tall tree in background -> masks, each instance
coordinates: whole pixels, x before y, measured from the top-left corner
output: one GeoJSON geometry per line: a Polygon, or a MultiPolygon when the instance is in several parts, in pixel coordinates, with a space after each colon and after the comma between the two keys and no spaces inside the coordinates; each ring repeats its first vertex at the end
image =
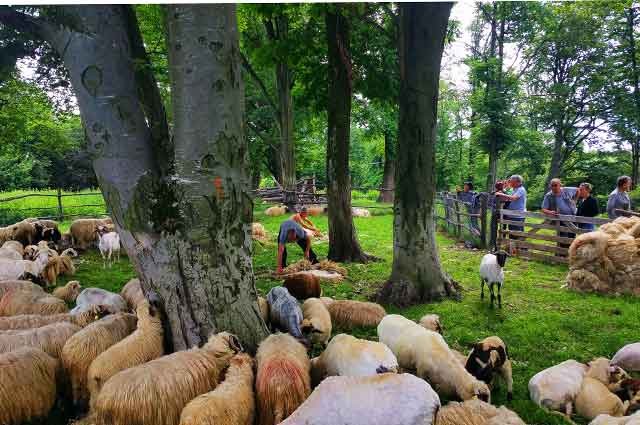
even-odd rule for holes
{"type": "Polygon", "coordinates": [[[442,298],[456,294],[455,283],[444,272],[441,265],[435,238],[434,202],[435,198],[435,152],[440,66],[452,3],[401,3],[400,8],[400,100],[398,160],[396,174],[396,192],[394,208],[394,252],[391,276],[378,295],[379,301],[400,305],[404,305],[442,298]]]}
{"type": "Polygon", "coordinates": [[[168,7],[168,42],[174,124],[174,138],[169,138],[155,80],[147,68],[133,65],[148,62],[134,13],[130,6],[80,6],[40,9],[37,19],[7,7],[0,7],[0,20],[3,24],[47,41],[62,57],[73,84],[99,183],[122,242],[141,280],[146,297],[161,304],[166,315],[167,335],[173,349],[180,350],[202,343],[212,331],[229,330],[237,335],[253,349],[267,333],[257,305],[251,258],[250,223],[252,219],[252,205],[246,173],[247,146],[243,133],[242,85],[234,5],[189,5],[168,7]]]}

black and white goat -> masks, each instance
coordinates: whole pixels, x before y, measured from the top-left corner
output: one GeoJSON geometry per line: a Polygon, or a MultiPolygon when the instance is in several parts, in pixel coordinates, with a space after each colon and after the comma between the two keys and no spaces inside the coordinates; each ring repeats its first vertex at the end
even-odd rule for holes
{"type": "Polygon", "coordinates": [[[495,298],[494,289],[494,285],[498,284],[498,304],[501,309],[501,291],[504,281],[504,272],[503,270],[508,254],[503,250],[487,254],[482,258],[479,269],[481,280],[481,299],[484,299],[484,285],[486,282],[489,287],[491,295],[491,307],[493,307],[495,298]]]}

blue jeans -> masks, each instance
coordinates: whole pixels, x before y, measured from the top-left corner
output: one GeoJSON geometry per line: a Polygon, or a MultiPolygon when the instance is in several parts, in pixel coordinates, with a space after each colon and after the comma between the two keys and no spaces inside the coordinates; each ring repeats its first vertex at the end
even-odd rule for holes
{"type": "Polygon", "coordinates": [[[577,223],[577,224],[579,228],[591,231],[594,231],[595,229],[595,225],[591,223],[577,223]]]}

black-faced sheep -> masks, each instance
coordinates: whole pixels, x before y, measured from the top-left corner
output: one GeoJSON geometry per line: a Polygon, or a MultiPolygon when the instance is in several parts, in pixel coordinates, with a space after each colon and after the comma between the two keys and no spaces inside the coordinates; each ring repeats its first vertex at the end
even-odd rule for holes
{"type": "Polygon", "coordinates": [[[395,373],[398,369],[398,362],[395,356],[384,343],[359,339],[347,334],[340,334],[333,337],[327,347],[320,356],[311,360],[311,370],[313,384],[317,385],[325,376],[371,376],[382,373],[391,372],[395,373]]]}
{"type": "Polygon", "coordinates": [[[29,329],[36,328],[59,322],[68,322],[83,327],[103,317],[109,313],[103,306],[93,306],[93,308],[79,314],[75,315],[68,313],[49,315],[30,314],[5,317],[0,317],[0,330],[8,330],[29,329]]]}
{"type": "Polygon", "coordinates": [[[380,424],[389,425],[434,425],[435,414],[440,406],[440,399],[427,382],[409,374],[382,374],[377,376],[357,377],[336,376],[325,379],[313,392],[306,401],[281,424],[286,425],[335,425],[339,424],[360,425],[380,424]]]}
{"type": "Polygon", "coordinates": [[[255,406],[253,360],[248,354],[238,354],[231,359],[223,382],[212,391],[201,395],[190,401],[182,411],[180,418],[180,425],[253,425],[255,416],[255,406]]]}
{"type": "Polygon", "coordinates": [[[317,298],[322,295],[322,291],[319,278],[313,275],[305,273],[297,273],[285,278],[282,286],[286,288],[293,297],[300,300],[305,300],[308,298],[317,298]]]}
{"type": "Polygon", "coordinates": [[[383,318],[377,329],[380,342],[386,344],[397,357],[400,367],[407,369],[415,369],[419,377],[428,380],[438,393],[448,397],[456,396],[463,400],[468,400],[476,396],[484,401],[490,402],[490,391],[487,385],[468,373],[449,347],[440,334],[426,329],[412,321],[400,315],[388,315],[383,318]]]}
{"type": "Polygon", "coordinates": [[[146,299],[142,290],[140,282],[138,278],[134,278],[129,280],[122,289],[120,293],[122,297],[126,302],[130,310],[135,310],[138,304],[146,300],[146,299]]]}
{"type": "Polygon", "coordinates": [[[489,287],[491,298],[491,307],[493,307],[495,299],[494,285],[497,285],[498,289],[498,293],[497,297],[498,301],[498,305],[501,309],[501,289],[504,283],[504,270],[503,270],[507,257],[507,253],[503,251],[499,251],[497,252],[484,255],[481,261],[479,269],[481,280],[481,299],[484,299],[484,285],[486,282],[489,287]]]}
{"type": "Polygon", "coordinates": [[[63,348],[61,356],[62,364],[70,382],[71,398],[76,406],[84,408],[89,400],[89,391],[87,385],[87,372],[94,359],[100,354],[133,332],[136,326],[137,319],[135,315],[127,313],[119,313],[106,317],[87,326],[69,338],[63,348]]]}
{"type": "Polygon", "coordinates": [[[132,334],[110,347],[96,358],[89,367],[87,380],[92,404],[98,395],[103,385],[113,376],[123,370],[146,363],[163,355],[163,328],[159,311],[147,302],[139,303],[136,311],[137,319],[137,328],[132,334]]]}
{"type": "Polygon", "coordinates": [[[441,324],[439,316],[436,314],[426,314],[420,319],[418,323],[423,327],[428,330],[436,332],[442,335],[443,333],[443,328],[441,324]]]}
{"type": "Polygon", "coordinates": [[[41,327],[32,329],[12,330],[3,331],[0,335],[0,353],[9,352],[21,347],[31,347],[40,349],[55,358],[59,358],[63,347],[66,341],[75,333],[82,328],[69,322],[58,322],[41,327]]]}
{"type": "Polygon", "coordinates": [[[573,409],[573,403],[580,390],[585,375],[587,371],[587,366],[574,360],[567,360],[557,365],[539,372],[530,379],[528,386],[531,400],[540,406],[552,410],[561,411],[570,416],[573,409]]]}
{"type": "Polygon", "coordinates": [[[113,313],[127,311],[127,303],[120,295],[100,288],[92,288],[85,288],[78,296],[76,299],[76,307],[72,309],[72,313],[76,314],[85,310],[92,304],[96,304],[108,306],[113,313]]]}
{"type": "Polygon", "coordinates": [[[7,425],[19,425],[38,418],[46,417],[54,405],[56,397],[56,373],[58,361],[41,350],[29,347],[20,347],[8,353],[0,354],[0,407],[0,424],[7,425]]]}
{"type": "Polygon", "coordinates": [[[636,372],[640,371],[640,342],[629,344],[621,348],[614,356],[611,360],[611,364],[614,365],[619,366],[623,369],[628,372],[636,372]]]}
{"type": "Polygon", "coordinates": [[[478,379],[486,383],[491,386],[493,382],[495,373],[500,375],[507,385],[507,400],[512,400],[513,385],[511,361],[508,356],[508,350],[506,345],[498,336],[490,336],[475,344],[466,361],[465,367],[467,371],[478,379]]]}
{"type": "Polygon", "coordinates": [[[183,408],[197,396],[216,389],[221,373],[227,368],[232,357],[243,349],[236,337],[226,332],[222,332],[209,338],[208,342],[201,348],[179,351],[138,366],[121,371],[106,382],[96,400],[94,413],[97,425],[178,425],[183,408]]]}
{"type": "Polygon", "coordinates": [[[306,346],[309,346],[309,340],[303,334],[301,328],[301,324],[303,320],[303,316],[302,311],[296,299],[289,294],[287,289],[283,287],[273,287],[267,295],[267,301],[269,305],[270,317],[270,324],[272,329],[284,331],[289,333],[296,338],[306,346]]]}
{"type": "Polygon", "coordinates": [[[466,401],[462,403],[455,402],[451,402],[439,410],[436,417],[435,425],[458,425],[462,424],[467,425],[526,425],[518,415],[510,410],[503,406],[498,408],[480,400],[475,399],[466,401]]]}
{"type": "Polygon", "coordinates": [[[258,410],[258,425],[274,425],[280,423],[298,408],[310,394],[310,362],[304,346],[291,336],[287,334],[275,334],[267,337],[259,346],[256,357],[257,364],[256,389],[256,395],[258,410]]]}
{"type": "Polygon", "coordinates": [[[329,311],[334,327],[347,330],[357,327],[376,327],[387,313],[382,306],[376,303],[348,300],[333,300],[329,301],[324,296],[322,299],[329,311]]]}
{"type": "Polygon", "coordinates": [[[0,302],[0,316],[10,316],[22,314],[34,314],[49,315],[54,314],[67,313],[68,309],[64,301],[56,297],[46,293],[29,290],[13,290],[4,294],[0,302]]]}
{"type": "Polygon", "coordinates": [[[318,344],[326,346],[328,341],[331,336],[332,328],[331,317],[324,303],[319,298],[309,298],[302,304],[303,320],[301,327],[303,334],[308,335],[311,343],[318,344]]]}
{"type": "Polygon", "coordinates": [[[55,288],[52,295],[65,301],[66,302],[74,302],[77,298],[82,288],[79,281],[70,281],[62,287],[55,288]]]}

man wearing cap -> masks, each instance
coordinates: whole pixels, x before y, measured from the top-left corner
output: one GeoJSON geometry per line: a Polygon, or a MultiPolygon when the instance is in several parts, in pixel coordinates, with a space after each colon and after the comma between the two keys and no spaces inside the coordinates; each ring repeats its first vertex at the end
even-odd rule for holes
{"type": "Polygon", "coordinates": [[[286,243],[296,242],[303,250],[305,259],[309,260],[313,264],[318,263],[317,257],[311,248],[311,236],[307,234],[302,226],[292,219],[290,219],[283,222],[280,226],[278,237],[277,268],[277,273],[281,273],[286,266],[287,258],[286,243]]]}

